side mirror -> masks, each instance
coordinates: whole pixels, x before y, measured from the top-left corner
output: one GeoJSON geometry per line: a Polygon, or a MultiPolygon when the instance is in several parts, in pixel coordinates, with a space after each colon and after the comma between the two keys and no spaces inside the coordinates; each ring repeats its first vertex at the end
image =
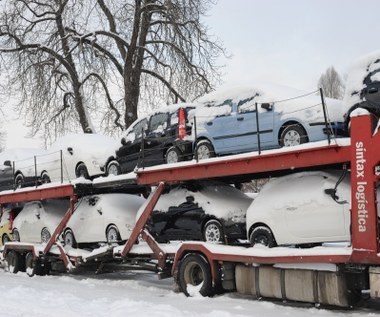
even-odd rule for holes
{"type": "Polygon", "coordinates": [[[3,165],[8,167],[12,167],[12,164],[10,160],[5,160],[7,161],[4,161],[3,165]]]}
{"type": "Polygon", "coordinates": [[[70,154],[71,155],[73,155],[73,148],[72,147],[68,147],[67,150],[70,154]]]}
{"type": "Polygon", "coordinates": [[[261,105],[261,109],[262,108],[268,111],[272,111],[272,104],[268,103],[262,103],[261,105]]]}

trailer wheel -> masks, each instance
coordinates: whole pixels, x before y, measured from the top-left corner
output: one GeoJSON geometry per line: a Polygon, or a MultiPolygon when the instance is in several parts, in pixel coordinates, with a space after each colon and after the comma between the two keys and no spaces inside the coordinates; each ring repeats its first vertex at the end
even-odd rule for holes
{"type": "Polygon", "coordinates": [[[254,228],[250,236],[250,243],[252,247],[256,244],[260,244],[269,247],[269,248],[274,247],[277,245],[274,237],[272,232],[268,227],[264,226],[261,226],[254,228]]]}
{"type": "Polygon", "coordinates": [[[203,255],[197,254],[187,254],[184,258],[179,265],[178,272],[178,276],[179,286],[182,292],[187,296],[193,296],[199,293],[203,296],[212,296],[213,294],[212,279],[210,267],[208,262],[203,255]]]}
{"type": "Polygon", "coordinates": [[[7,253],[6,258],[8,271],[11,273],[16,273],[22,270],[22,255],[17,252],[12,250],[7,253]]]}
{"type": "Polygon", "coordinates": [[[40,261],[39,260],[34,258],[34,256],[32,252],[28,252],[25,259],[26,268],[26,272],[29,277],[33,277],[35,275],[44,275],[44,271],[40,261]]]}
{"type": "Polygon", "coordinates": [[[213,243],[223,242],[224,235],[223,231],[222,226],[219,221],[218,221],[214,219],[207,221],[207,222],[204,227],[203,231],[203,235],[204,241],[208,242],[213,243]]]}

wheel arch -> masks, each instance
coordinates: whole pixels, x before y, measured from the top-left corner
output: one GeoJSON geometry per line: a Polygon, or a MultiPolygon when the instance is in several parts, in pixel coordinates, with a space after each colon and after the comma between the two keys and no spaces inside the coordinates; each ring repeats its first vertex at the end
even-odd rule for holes
{"type": "Polygon", "coordinates": [[[307,134],[307,131],[303,124],[296,120],[292,119],[293,120],[289,120],[283,123],[279,129],[277,135],[278,144],[280,145],[281,141],[281,135],[285,129],[289,126],[293,125],[297,125],[299,126],[305,131],[307,139],[308,140],[309,138],[307,134]]]}
{"type": "Polygon", "coordinates": [[[87,170],[87,166],[83,161],[79,161],[79,163],[78,161],[75,167],[75,172],[76,172],[78,168],[82,163],[86,168],[87,170]]]}
{"type": "Polygon", "coordinates": [[[107,233],[110,227],[115,227],[117,231],[119,237],[121,240],[121,234],[118,226],[113,222],[108,224],[107,225],[104,232],[106,238],[107,240],[107,233]]]}
{"type": "Polygon", "coordinates": [[[198,136],[196,140],[193,143],[192,148],[193,146],[193,151],[195,151],[197,144],[202,141],[206,141],[210,142],[214,149],[215,151],[215,147],[214,144],[212,140],[206,136],[198,136]]]}
{"type": "Polygon", "coordinates": [[[252,224],[248,231],[248,239],[250,238],[252,231],[256,228],[261,226],[264,227],[268,228],[272,233],[274,237],[274,235],[272,229],[271,230],[270,226],[263,222],[257,222],[253,224],[252,224]]]}
{"type": "Polygon", "coordinates": [[[162,153],[162,158],[165,162],[166,155],[169,149],[173,146],[174,146],[173,142],[167,142],[169,143],[165,143],[163,147],[164,149],[162,153]]]}

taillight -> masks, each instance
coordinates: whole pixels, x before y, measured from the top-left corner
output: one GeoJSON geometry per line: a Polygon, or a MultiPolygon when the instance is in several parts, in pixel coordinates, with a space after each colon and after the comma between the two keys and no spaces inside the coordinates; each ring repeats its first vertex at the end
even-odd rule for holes
{"type": "Polygon", "coordinates": [[[181,109],[180,107],[178,117],[179,118],[178,125],[178,135],[179,139],[184,139],[186,135],[186,124],[185,115],[185,111],[182,107],[181,109]]]}

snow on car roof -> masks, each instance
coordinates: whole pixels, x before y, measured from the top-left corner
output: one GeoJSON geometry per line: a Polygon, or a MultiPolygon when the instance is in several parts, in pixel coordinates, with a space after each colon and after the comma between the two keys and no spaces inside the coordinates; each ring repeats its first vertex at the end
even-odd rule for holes
{"type": "MultiPolygon", "coordinates": [[[[322,117],[323,113],[321,97],[316,92],[307,92],[293,88],[271,83],[259,82],[261,83],[252,83],[251,85],[237,86],[227,85],[196,100],[198,102],[205,105],[210,104],[218,105],[227,100],[237,103],[241,101],[252,99],[250,102],[252,108],[257,101],[258,104],[265,103],[275,103],[277,112],[281,112],[284,115],[298,113],[295,115],[314,120],[318,117],[322,117]],[[314,114],[311,113],[314,108],[314,114]]],[[[329,119],[332,121],[342,121],[345,110],[340,100],[328,98],[325,98],[329,119]]],[[[219,107],[214,107],[209,110],[208,116],[214,116],[228,114],[228,109],[214,109],[219,107]]],[[[196,116],[205,116],[207,111],[200,106],[192,113],[196,116]]]]}
{"type": "MultiPolygon", "coordinates": [[[[362,56],[355,60],[351,65],[349,69],[348,76],[346,82],[346,87],[343,101],[349,108],[360,101],[360,91],[365,87],[364,80],[369,73],[375,70],[380,69],[380,50],[377,50],[362,56]]],[[[372,81],[380,81],[380,72],[376,72],[370,77],[372,81]]]]}
{"type": "Polygon", "coordinates": [[[235,218],[244,221],[246,211],[252,200],[252,199],[240,191],[224,183],[206,181],[208,182],[197,182],[199,188],[191,189],[186,188],[181,185],[170,190],[170,192],[166,194],[162,194],[154,209],[158,211],[164,212],[168,211],[171,206],[178,206],[186,201],[186,197],[193,196],[195,203],[204,210],[206,214],[212,215],[221,219],[235,218]]]}
{"type": "Polygon", "coordinates": [[[0,153],[0,163],[2,163],[6,160],[16,161],[20,160],[29,159],[33,158],[35,156],[42,155],[46,154],[46,151],[42,149],[36,148],[12,148],[4,151],[0,153]]]}
{"type": "Polygon", "coordinates": [[[49,149],[50,152],[65,150],[69,147],[71,147],[75,150],[80,150],[83,156],[85,152],[91,157],[107,157],[113,154],[116,144],[119,145],[119,141],[111,137],[99,134],[86,134],[69,134],[58,139],[53,143],[49,149]]]}

